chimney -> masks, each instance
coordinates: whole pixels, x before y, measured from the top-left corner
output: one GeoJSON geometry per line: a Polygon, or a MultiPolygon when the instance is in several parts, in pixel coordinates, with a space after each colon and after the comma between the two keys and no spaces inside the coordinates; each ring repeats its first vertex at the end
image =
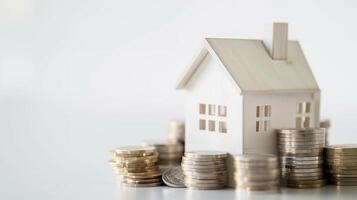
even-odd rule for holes
{"type": "Polygon", "coordinates": [[[266,26],[266,34],[263,41],[266,48],[270,54],[271,58],[274,60],[286,60],[288,56],[288,23],[273,23],[266,26]]]}

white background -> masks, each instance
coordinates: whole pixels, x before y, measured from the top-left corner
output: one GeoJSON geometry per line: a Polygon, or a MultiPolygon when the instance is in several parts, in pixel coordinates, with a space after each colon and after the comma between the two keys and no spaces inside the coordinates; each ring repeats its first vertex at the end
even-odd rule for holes
{"type": "Polygon", "coordinates": [[[39,199],[99,199],[94,194],[108,195],[105,188],[115,183],[107,162],[109,149],[122,145],[140,144],[143,139],[164,140],[167,134],[167,123],[173,119],[184,119],[184,93],[174,91],[174,84],[197,52],[203,37],[263,38],[264,22],[281,21],[289,22],[290,39],[299,40],[322,91],[322,117],[331,119],[330,143],[357,143],[357,94],[357,62],[357,1],[319,1],[305,0],[291,1],[253,0],[247,1],[229,0],[149,0],[101,0],[0,0],[0,199],[22,199],[32,197],[39,199]]]}

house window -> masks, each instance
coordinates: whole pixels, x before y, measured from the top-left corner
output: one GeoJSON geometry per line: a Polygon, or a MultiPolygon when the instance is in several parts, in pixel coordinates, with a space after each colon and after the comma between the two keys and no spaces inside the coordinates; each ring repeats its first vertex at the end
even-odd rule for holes
{"type": "Polygon", "coordinates": [[[216,110],[216,105],[213,104],[209,104],[209,115],[214,116],[215,116],[216,110]]]}
{"type": "Polygon", "coordinates": [[[228,116],[227,115],[227,107],[225,106],[219,105],[218,108],[218,115],[224,117],[228,116]]]}
{"type": "Polygon", "coordinates": [[[272,113],[271,109],[271,105],[263,105],[259,106],[256,106],[256,118],[255,129],[257,133],[261,133],[269,131],[271,128],[271,117],[272,113]]]}
{"type": "Polygon", "coordinates": [[[310,127],[311,115],[311,102],[301,102],[297,104],[296,117],[296,122],[295,120],[296,126],[296,128],[308,128],[310,127]]]}
{"type": "Polygon", "coordinates": [[[207,121],[210,123],[208,123],[209,127],[209,131],[211,132],[214,132],[215,130],[215,122],[216,121],[212,120],[207,121]]]}
{"type": "Polygon", "coordinates": [[[227,133],[227,131],[226,122],[222,121],[219,121],[219,132],[222,133],[227,133]]]}
{"type": "Polygon", "coordinates": [[[228,132],[227,127],[227,106],[222,105],[210,104],[206,104],[200,103],[199,106],[198,110],[199,114],[199,130],[200,130],[211,132],[222,133],[226,133],[228,132]]]}
{"type": "Polygon", "coordinates": [[[199,122],[199,129],[202,130],[206,130],[206,120],[202,119],[200,119],[199,122]]]}

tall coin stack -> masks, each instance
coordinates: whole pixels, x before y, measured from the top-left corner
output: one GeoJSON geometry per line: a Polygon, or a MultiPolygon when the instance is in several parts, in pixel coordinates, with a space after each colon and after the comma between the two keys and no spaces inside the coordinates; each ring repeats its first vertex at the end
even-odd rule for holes
{"type": "Polygon", "coordinates": [[[326,165],[327,165],[326,169],[328,182],[340,186],[357,186],[357,145],[331,145],[326,147],[326,165]]]}
{"type": "Polygon", "coordinates": [[[168,143],[166,144],[155,144],[151,145],[154,146],[159,154],[159,159],[158,163],[160,167],[160,168],[164,170],[174,166],[180,165],[184,150],[183,144],[179,143],[168,143]]]}
{"type": "Polygon", "coordinates": [[[199,151],[194,152],[186,152],[182,160],[182,164],[181,164],[183,172],[185,176],[185,186],[189,188],[196,189],[206,190],[211,189],[217,189],[225,187],[227,184],[227,174],[226,163],[227,153],[223,152],[199,151]]]}
{"type": "Polygon", "coordinates": [[[245,154],[245,155],[236,156],[234,159],[235,161],[235,166],[236,170],[234,175],[237,188],[241,188],[249,190],[275,190],[279,188],[280,176],[278,157],[274,155],[245,154]]]}
{"type": "Polygon", "coordinates": [[[280,157],[281,171],[282,181],[286,186],[296,188],[315,188],[323,186],[327,183],[323,175],[323,150],[326,141],[325,128],[309,128],[307,129],[282,129],[278,130],[278,146],[280,157]]]}
{"type": "Polygon", "coordinates": [[[157,186],[162,184],[161,178],[161,174],[157,165],[158,161],[158,153],[154,147],[122,147],[111,151],[112,160],[109,161],[115,173],[118,174],[118,179],[122,186],[138,187],[146,187],[157,186]]]}

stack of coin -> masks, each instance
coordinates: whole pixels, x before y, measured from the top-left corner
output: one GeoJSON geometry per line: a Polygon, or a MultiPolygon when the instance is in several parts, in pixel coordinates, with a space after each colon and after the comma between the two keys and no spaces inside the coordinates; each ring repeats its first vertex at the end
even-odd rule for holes
{"type": "Polygon", "coordinates": [[[278,157],[274,155],[244,154],[246,155],[239,155],[234,158],[235,162],[235,166],[236,170],[234,175],[235,179],[236,187],[245,189],[250,190],[275,190],[279,188],[280,182],[280,174],[278,157]]]}
{"type": "Polygon", "coordinates": [[[171,143],[180,143],[184,144],[185,140],[185,126],[184,122],[180,121],[173,121],[169,123],[168,134],[168,142],[171,143]]]}
{"type": "Polygon", "coordinates": [[[164,170],[170,168],[170,167],[180,165],[184,150],[183,145],[184,144],[178,143],[168,143],[166,144],[153,144],[159,154],[159,160],[158,164],[160,165],[160,168],[164,170]]]}
{"type": "Polygon", "coordinates": [[[329,130],[331,126],[331,123],[329,119],[324,119],[326,120],[321,120],[320,123],[320,128],[325,128],[326,130],[326,144],[325,144],[326,146],[330,144],[327,142],[329,142],[328,138],[329,140],[329,130]]]}
{"type": "Polygon", "coordinates": [[[109,162],[113,168],[114,171],[118,176],[119,183],[124,186],[137,187],[144,187],[157,186],[162,184],[161,175],[158,165],[158,153],[154,147],[122,147],[111,151],[112,158],[109,162]]]}
{"type": "Polygon", "coordinates": [[[194,189],[208,190],[209,189],[217,189],[225,187],[227,184],[227,174],[226,163],[227,153],[223,152],[207,151],[197,151],[193,152],[186,152],[182,160],[182,169],[185,176],[184,182],[186,187],[194,189]]]}
{"type": "Polygon", "coordinates": [[[328,182],[340,186],[357,186],[357,144],[350,145],[331,145],[326,147],[326,170],[328,182]]]}
{"type": "Polygon", "coordinates": [[[307,129],[282,129],[278,130],[278,147],[280,156],[281,174],[282,181],[286,186],[296,188],[315,188],[320,187],[326,184],[323,174],[323,149],[325,145],[325,128],[309,128],[307,129]]]}

